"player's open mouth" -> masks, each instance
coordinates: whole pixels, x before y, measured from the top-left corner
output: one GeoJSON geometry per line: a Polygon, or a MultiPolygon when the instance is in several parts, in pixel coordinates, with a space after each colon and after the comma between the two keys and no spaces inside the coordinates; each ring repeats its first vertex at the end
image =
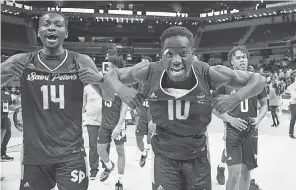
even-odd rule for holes
{"type": "Polygon", "coordinates": [[[56,35],[51,35],[53,34],[49,35],[46,35],[46,38],[48,42],[56,42],[58,40],[58,36],[56,35]]]}
{"type": "Polygon", "coordinates": [[[171,68],[170,71],[172,75],[179,75],[183,73],[184,72],[184,68],[171,68]]]}

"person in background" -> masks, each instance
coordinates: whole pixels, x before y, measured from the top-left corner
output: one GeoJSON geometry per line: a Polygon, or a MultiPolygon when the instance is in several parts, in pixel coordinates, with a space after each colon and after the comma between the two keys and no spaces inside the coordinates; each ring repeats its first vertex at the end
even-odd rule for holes
{"type": "MultiPolygon", "coordinates": [[[[294,132],[294,127],[296,119],[296,81],[294,81],[287,89],[288,93],[289,92],[291,96],[290,103],[290,107],[291,117],[289,131],[289,136],[294,139],[295,139],[294,132]]],[[[295,70],[292,74],[293,77],[296,77],[296,73],[295,70]]]]}
{"type": "Polygon", "coordinates": [[[20,107],[20,103],[19,105],[14,105],[11,94],[11,92],[5,85],[1,90],[1,131],[2,133],[2,129],[6,131],[2,134],[1,135],[1,162],[4,162],[11,161],[15,158],[9,156],[6,154],[7,148],[8,143],[11,137],[11,122],[9,118],[9,110],[11,110],[13,111],[19,108],[20,107]],[[3,134],[3,139],[2,137],[3,134]]]}
{"type": "Polygon", "coordinates": [[[269,93],[269,104],[271,111],[271,112],[273,123],[272,127],[276,127],[280,124],[277,113],[278,106],[280,105],[280,90],[276,82],[273,82],[271,85],[271,87],[269,93]]]}
{"type": "MultiPolygon", "coordinates": [[[[90,179],[93,180],[96,178],[99,170],[99,157],[97,145],[97,141],[102,119],[102,99],[101,97],[91,85],[87,85],[84,89],[83,108],[83,126],[86,126],[87,128],[89,139],[89,153],[90,175],[90,179]]],[[[110,151],[110,144],[108,144],[107,149],[108,155],[110,151]]],[[[103,169],[105,167],[104,163],[102,162],[103,169]]]]}

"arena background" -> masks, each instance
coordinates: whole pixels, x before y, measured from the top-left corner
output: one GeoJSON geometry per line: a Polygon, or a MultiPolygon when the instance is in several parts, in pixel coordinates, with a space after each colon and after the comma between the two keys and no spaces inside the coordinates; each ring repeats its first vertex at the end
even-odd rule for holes
{"type": "MultiPolygon", "coordinates": [[[[236,44],[246,45],[250,51],[251,56],[249,62],[255,69],[271,80],[276,79],[280,72],[284,72],[287,85],[294,80],[288,72],[296,68],[296,1],[232,1],[226,2],[162,1],[65,1],[1,1],[1,63],[16,53],[27,52],[42,48],[41,42],[37,37],[38,19],[45,11],[52,10],[63,11],[69,20],[69,35],[64,44],[64,48],[86,54],[93,59],[98,67],[102,68],[103,63],[107,61],[108,53],[112,52],[123,56],[128,67],[140,61],[142,56],[149,56],[155,61],[160,60],[160,42],[159,37],[166,28],[175,25],[186,26],[194,35],[195,53],[199,59],[213,65],[220,64],[230,66],[227,57],[228,51],[236,44]]],[[[263,122],[264,127],[260,132],[262,144],[261,162],[262,166],[258,178],[264,189],[271,190],[293,190],[296,186],[295,180],[296,156],[295,141],[291,142],[288,138],[289,106],[289,94],[283,93],[282,97],[281,116],[282,124],[278,129],[270,129],[271,118],[267,116],[263,122]],[[282,163],[281,159],[284,159],[285,167],[275,166],[282,163]],[[271,174],[275,170],[284,174],[271,174]],[[274,145],[274,149],[270,145],[274,145]]],[[[221,186],[217,186],[214,178],[216,174],[215,168],[219,160],[223,145],[220,141],[223,134],[222,122],[215,117],[210,128],[210,138],[213,144],[218,146],[212,146],[213,170],[213,177],[214,189],[225,189],[221,186]],[[218,129],[215,125],[221,125],[218,129]]],[[[2,173],[8,179],[0,183],[3,190],[17,189],[20,174],[19,163],[16,158],[15,162],[2,164],[2,173]]],[[[10,142],[9,152],[19,159],[19,153],[21,146],[21,133],[13,127],[13,137],[10,142]]],[[[135,145],[133,124],[128,130],[130,150],[128,154],[134,162],[135,145]]],[[[8,86],[19,86],[19,81],[14,80],[8,86]]],[[[148,176],[150,172],[147,166],[145,172],[138,171],[148,176]]],[[[137,179],[149,185],[149,180],[137,179]]],[[[130,189],[139,189],[131,183],[130,189]]],[[[110,189],[108,184],[100,189],[110,189]]],[[[135,168],[136,164],[127,167],[135,168]]],[[[94,189],[92,185],[90,189],[94,189]]]]}

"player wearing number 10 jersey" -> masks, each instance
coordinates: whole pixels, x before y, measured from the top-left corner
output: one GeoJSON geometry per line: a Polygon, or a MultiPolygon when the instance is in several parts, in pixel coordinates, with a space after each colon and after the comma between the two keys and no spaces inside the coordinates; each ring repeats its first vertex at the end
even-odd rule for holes
{"type": "Polygon", "coordinates": [[[193,34],[186,28],[178,26],[173,26],[166,30],[161,37],[162,55],[162,60],[155,63],[139,63],[132,67],[112,70],[105,75],[104,79],[114,90],[121,98],[125,102],[131,107],[140,106],[144,98],[149,99],[149,105],[153,123],[156,123],[156,135],[153,135],[151,145],[155,154],[152,166],[154,167],[153,176],[153,190],[185,190],[194,189],[211,190],[211,169],[208,155],[207,132],[207,127],[211,120],[213,106],[222,112],[231,110],[241,101],[235,100],[237,95],[243,100],[256,95],[264,88],[265,80],[262,76],[246,72],[234,71],[222,66],[211,67],[207,64],[193,59],[193,34]],[[212,98],[210,90],[217,88],[225,84],[229,85],[235,88],[242,88],[234,94],[224,96],[214,100],[212,98]],[[134,88],[129,88],[123,84],[131,84],[141,82],[145,87],[142,96],[134,88]]]}
{"type": "MultiPolygon", "coordinates": [[[[94,63],[89,56],[70,51],[63,48],[63,41],[68,35],[67,27],[68,23],[67,19],[61,12],[45,12],[40,18],[38,31],[38,35],[43,43],[43,49],[29,53],[17,54],[11,57],[1,64],[1,77],[3,84],[14,77],[20,78],[23,127],[23,143],[24,151],[23,160],[22,181],[20,189],[25,189],[48,190],[53,188],[57,185],[60,190],[86,190],[88,187],[88,178],[85,161],[85,155],[84,144],[82,134],[82,109],[84,84],[85,82],[101,85],[102,74],[99,73],[94,63]]],[[[98,92],[102,92],[100,87],[93,85],[98,92]]]]}

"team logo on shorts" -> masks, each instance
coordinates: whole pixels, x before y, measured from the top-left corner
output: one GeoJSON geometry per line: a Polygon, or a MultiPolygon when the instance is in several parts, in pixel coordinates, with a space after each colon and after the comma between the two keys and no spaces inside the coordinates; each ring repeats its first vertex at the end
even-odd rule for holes
{"type": "Polygon", "coordinates": [[[164,189],[161,185],[156,189],[159,190],[164,190],[164,189]]]}

